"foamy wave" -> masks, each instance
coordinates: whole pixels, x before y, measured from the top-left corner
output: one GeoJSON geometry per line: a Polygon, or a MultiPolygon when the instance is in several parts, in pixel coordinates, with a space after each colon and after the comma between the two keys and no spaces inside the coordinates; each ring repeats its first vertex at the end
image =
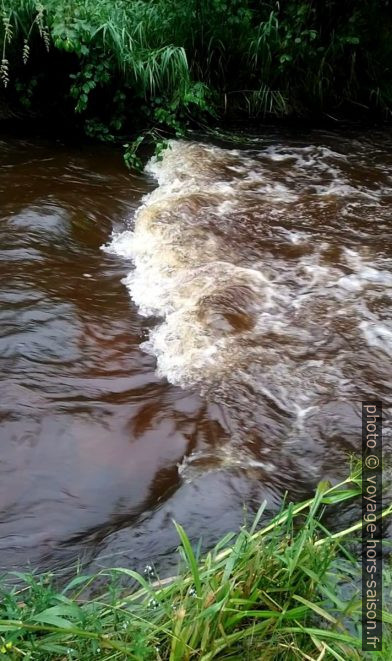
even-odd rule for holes
{"type": "Polygon", "coordinates": [[[163,321],[150,332],[149,339],[141,346],[157,357],[158,372],[173,383],[184,384],[218,377],[223,371],[233,367],[238,353],[237,334],[246,335],[254,327],[261,308],[270,309],[273,304],[273,288],[261,271],[235,264],[235,255],[225,248],[211,228],[211,217],[232,211],[237,190],[235,184],[238,175],[246,173],[252,162],[250,158],[237,167],[233,166],[238,153],[186,143],[172,143],[161,162],[153,158],[146,169],[158,179],[159,187],[145,198],[134,219],[134,230],[115,235],[107,249],[123,257],[132,258],[135,267],[124,280],[141,314],[161,317],[163,321]],[[210,223],[197,222],[196,214],[207,214],[210,223]]]}
{"type": "Polygon", "coordinates": [[[381,288],[391,288],[390,264],[374,265],[370,252],[332,243],[340,229],[336,222],[328,235],[318,216],[333,199],[361,193],[377,199],[377,194],[346,182],[341,167],[347,167],[347,157],[324,148],[279,149],[270,147],[260,152],[243,152],[174,140],[160,160],[153,158],[145,169],[157,179],[158,187],[144,198],[135,215],[133,228],[113,236],[107,250],[132,261],[134,267],[124,281],[141,315],[159,317],[142,348],[156,357],[158,372],[174,384],[217,383],[237,372],[244,383],[251,380],[253,392],[282,401],[295,413],[295,401],[311,411],[321,398],[316,388],[306,384],[307,373],[315,373],[326,389],[338,391],[344,379],[342,363],[338,354],[334,354],[332,366],[330,347],[339,347],[342,337],[365,339],[369,346],[386,350],[390,336],[382,325],[375,335],[371,327],[378,319],[367,309],[381,288]],[[316,180],[327,173],[330,181],[320,187],[316,180]],[[306,171],[302,179],[293,174],[293,161],[297,172],[306,171]],[[317,192],[319,201],[310,200],[309,191],[317,192]],[[293,375],[294,363],[301,374],[298,378],[293,375]]]}

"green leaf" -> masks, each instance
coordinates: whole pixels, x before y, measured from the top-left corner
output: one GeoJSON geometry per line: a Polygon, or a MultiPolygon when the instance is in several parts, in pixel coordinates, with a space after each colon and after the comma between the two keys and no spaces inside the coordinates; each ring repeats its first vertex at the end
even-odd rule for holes
{"type": "Polygon", "coordinates": [[[82,584],[82,583],[86,583],[89,580],[91,580],[91,577],[86,575],[79,575],[81,576],[77,576],[68,583],[63,590],[63,594],[64,594],[68,591],[82,584]]]}
{"type": "Polygon", "coordinates": [[[382,613],[382,622],[390,624],[392,624],[392,613],[390,613],[386,611],[383,610],[382,613]]]}
{"type": "Polygon", "coordinates": [[[30,619],[35,622],[47,624],[57,627],[62,628],[73,628],[73,623],[63,617],[63,615],[69,614],[69,607],[64,605],[65,606],[56,606],[49,608],[34,616],[30,619]]]}
{"type": "Polygon", "coordinates": [[[202,593],[200,577],[198,565],[189,539],[181,525],[174,522],[174,524],[181,540],[182,545],[188,561],[189,565],[193,578],[197,596],[200,597],[202,593]]]}
{"type": "Polygon", "coordinates": [[[18,630],[22,628],[22,622],[15,622],[15,621],[7,623],[8,622],[4,620],[0,621],[0,631],[5,632],[14,631],[18,630]]]}
{"type": "Polygon", "coordinates": [[[159,601],[159,597],[158,593],[155,593],[151,586],[138,572],[124,568],[113,568],[110,572],[115,572],[123,574],[132,578],[138,582],[148,593],[154,592],[154,597],[159,601]],[[155,595],[156,594],[156,598],[155,595]]]}
{"type": "Polygon", "coordinates": [[[337,619],[327,612],[317,604],[311,602],[303,597],[299,595],[294,594],[292,597],[309,608],[328,621],[334,624],[337,624],[337,619]]]}
{"type": "Polygon", "coordinates": [[[349,635],[329,630],[330,629],[321,629],[306,627],[285,627],[280,630],[282,634],[283,633],[305,633],[311,635],[317,636],[322,640],[325,638],[346,643],[358,648],[360,648],[361,644],[361,640],[349,635]]]}

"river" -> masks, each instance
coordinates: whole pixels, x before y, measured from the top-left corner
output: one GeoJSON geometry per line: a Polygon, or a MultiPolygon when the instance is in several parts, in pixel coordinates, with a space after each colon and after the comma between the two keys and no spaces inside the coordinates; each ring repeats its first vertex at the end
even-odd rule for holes
{"type": "MultiPolygon", "coordinates": [[[[3,136],[0,142],[0,362],[0,569],[50,569],[68,567],[81,560],[92,569],[122,565],[142,570],[146,564],[170,565],[178,540],[171,520],[182,522],[191,538],[208,546],[229,530],[234,530],[266,500],[268,513],[278,509],[285,491],[294,501],[309,496],[320,479],[336,480],[347,475],[349,453],[360,451],[361,399],[379,398],[387,411],[392,402],[392,231],[392,138],[383,131],[297,132],[269,129],[264,135],[243,137],[240,147],[203,141],[173,141],[160,161],[150,160],[142,177],[127,173],[119,153],[113,149],[3,136]]],[[[385,421],[385,448],[390,448],[390,430],[385,421]]]]}

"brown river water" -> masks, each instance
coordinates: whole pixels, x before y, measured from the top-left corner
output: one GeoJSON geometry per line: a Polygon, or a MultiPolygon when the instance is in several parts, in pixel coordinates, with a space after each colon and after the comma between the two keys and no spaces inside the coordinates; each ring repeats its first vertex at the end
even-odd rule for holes
{"type": "MultiPolygon", "coordinates": [[[[380,398],[387,412],[392,402],[392,138],[386,132],[268,132],[264,136],[244,138],[241,149],[202,142],[172,142],[160,162],[150,160],[142,177],[129,175],[118,152],[101,147],[71,147],[43,140],[0,139],[0,570],[66,568],[81,559],[92,569],[120,565],[141,569],[147,564],[169,565],[178,542],[172,520],[182,523],[193,540],[209,546],[228,531],[234,530],[266,500],[268,513],[279,507],[285,490],[294,501],[308,496],[320,479],[336,480],[347,475],[348,453],[361,450],[361,399],[380,398]]],[[[391,448],[388,418],[384,421],[385,449],[391,448]]]]}

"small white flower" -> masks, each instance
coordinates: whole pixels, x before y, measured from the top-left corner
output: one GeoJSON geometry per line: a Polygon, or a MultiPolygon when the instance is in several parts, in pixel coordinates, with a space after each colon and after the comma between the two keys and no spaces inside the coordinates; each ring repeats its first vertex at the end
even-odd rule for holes
{"type": "Polygon", "coordinates": [[[144,575],[148,576],[152,576],[154,575],[154,571],[152,566],[148,564],[148,565],[145,566],[144,571],[143,570],[144,575]]]}

